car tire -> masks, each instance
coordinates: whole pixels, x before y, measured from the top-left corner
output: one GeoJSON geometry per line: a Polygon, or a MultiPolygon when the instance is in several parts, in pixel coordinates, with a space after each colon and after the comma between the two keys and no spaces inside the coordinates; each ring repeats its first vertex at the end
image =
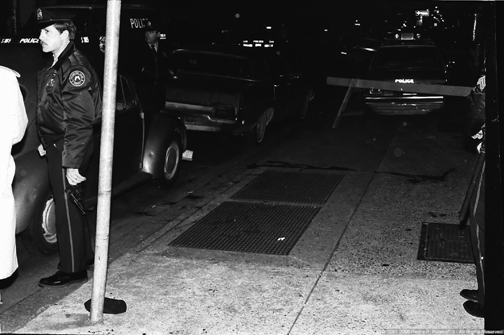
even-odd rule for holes
{"type": "Polygon", "coordinates": [[[256,124],[249,133],[246,134],[247,138],[247,144],[254,145],[259,145],[263,142],[265,135],[266,131],[267,121],[268,118],[266,112],[263,112],[259,118],[256,124]]]}
{"type": "Polygon", "coordinates": [[[182,144],[179,136],[175,135],[165,146],[162,170],[162,175],[159,181],[165,187],[173,185],[177,179],[180,173],[180,167],[182,159],[182,144]]]}
{"type": "Polygon", "coordinates": [[[23,244],[30,253],[40,255],[48,255],[56,253],[58,249],[55,215],[55,210],[54,201],[52,196],[50,193],[35,218],[28,227],[21,235],[23,244]]]}

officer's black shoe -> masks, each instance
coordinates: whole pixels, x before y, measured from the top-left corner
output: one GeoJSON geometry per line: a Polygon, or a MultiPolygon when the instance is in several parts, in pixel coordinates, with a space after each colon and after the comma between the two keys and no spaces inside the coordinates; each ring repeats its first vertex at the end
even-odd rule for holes
{"type": "Polygon", "coordinates": [[[460,293],[461,296],[466,299],[477,303],[478,301],[478,291],[476,290],[463,289],[460,293]]]}
{"type": "Polygon", "coordinates": [[[466,311],[466,312],[475,317],[482,318],[484,317],[484,306],[478,303],[471,301],[466,301],[463,305],[463,306],[466,311]]]}
{"type": "Polygon", "coordinates": [[[87,281],[88,277],[87,270],[77,272],[73,273],[66,273],[61,271],[57,271],[54,275],[46,278],[42,278],[39,282],[39,286],[44,287],[64,286],[73,283],[87,281]]]}

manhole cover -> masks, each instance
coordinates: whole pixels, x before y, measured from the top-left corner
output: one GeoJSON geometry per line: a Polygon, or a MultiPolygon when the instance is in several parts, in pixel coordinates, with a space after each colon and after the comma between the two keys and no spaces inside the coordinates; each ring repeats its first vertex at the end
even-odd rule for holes
{"type": "Polygon", "coordinates": [[[434,223],[422,222],[421,235],[417,259],[419,260],[452,262],[465,263],[474,263],[469,233],[470,230],[468,226],[461,230],[458,224],[440,223],[434,223]]]}
{"type": "Polygon", "coordinates": [[[279,204],[265,204],[228,201],[223,203],[197,222],[185,232],[170,243],[171,246],[228,251],[284,255],[288,255],[291,250],[319,211],[320,207],[279,204]]]}
{"type": "Polygon", "coordinates": [[[286,202],[302,204],[313,204],[324,205],[344,175],[339,174],[323,173],[295,172],[288,172],[267,170],[254,179],[251,183],[235,194],[231,199],[244,200],[255,200],[269,202],[286,202]]]}

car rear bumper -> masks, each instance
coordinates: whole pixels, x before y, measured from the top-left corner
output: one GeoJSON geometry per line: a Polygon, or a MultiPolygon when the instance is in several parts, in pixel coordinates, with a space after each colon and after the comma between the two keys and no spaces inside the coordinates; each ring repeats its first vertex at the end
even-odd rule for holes
{"type": "Polygon", "coordinates": [[[181,120],[185,123],[186,129],[191,130],[211,132],[217,132],[232,133],[238,126],[235,121],[227,120],[214,119],[208,115],[194,114],[185,113],[180,116],[181,120]]]}
{"type": "Polygon", "coordinates": [[[378,114],[385,115],[418,115],[427,114],[440,109],[443,107],[444,101],[442,96],[434,96],[424,97],[417,96],[413,97],[404,98],[378,97],[365,97],[365,103],[366,107],[378,114]]]}
{"type": "Polygon", "coordinates": [[[203,131],[210,132],[218,132],[231,133],[240,125],[236,118],[235,119],[227,118],[222,118],[216,117],[216,107],[191,104],[170,102],[165,102],[165,113],[179,117],[183,122],[187,130],[203,131]]]}

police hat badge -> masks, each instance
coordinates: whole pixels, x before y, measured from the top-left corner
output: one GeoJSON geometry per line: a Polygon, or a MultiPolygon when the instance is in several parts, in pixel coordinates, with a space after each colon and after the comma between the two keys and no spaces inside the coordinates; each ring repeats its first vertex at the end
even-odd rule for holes
{"type": "Polygon", "coordinates": [[[39,29],[46,27],[55,23],[62,22],[72,22],[75,15],[67,11],[58,9],[38,8],[36,12],[37,20],[38,25],[39,29]]]}
{"type": "Polygon", "coordinates": [[[151,21],[150,20],[145,23],[145,25],[144,30],[147,31],[159,31],[158,26],[151,21]]]}

